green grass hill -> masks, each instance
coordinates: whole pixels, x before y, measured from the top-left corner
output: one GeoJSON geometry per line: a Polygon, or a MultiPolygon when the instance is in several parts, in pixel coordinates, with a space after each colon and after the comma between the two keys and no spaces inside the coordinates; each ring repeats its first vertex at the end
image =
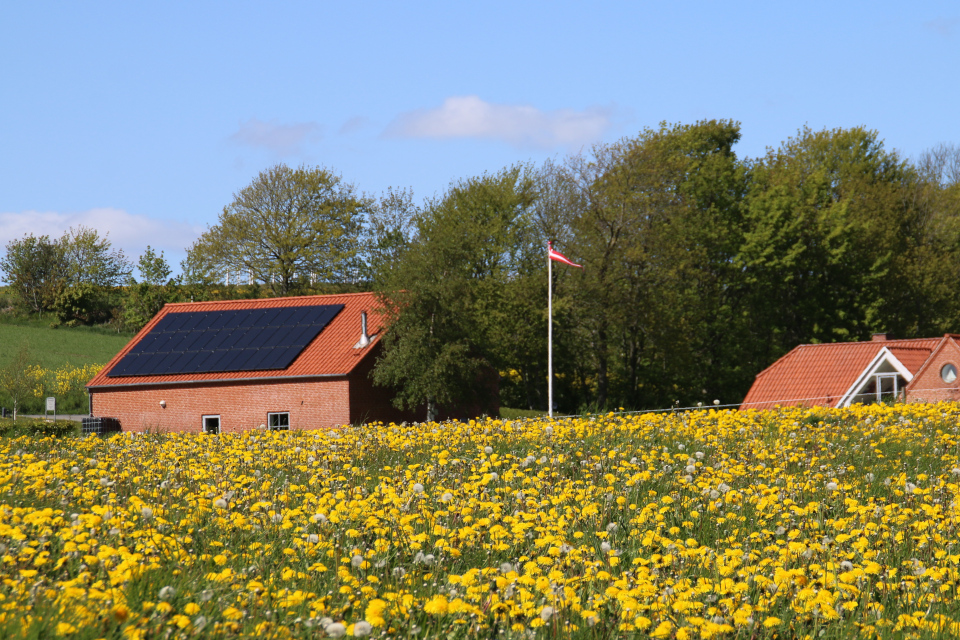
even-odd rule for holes
{"type": "Polygon", "coordinates": [[[91,364],[105,364],[125,346],[133,334],[120,334],[103,328],[91,327],[69,328],[65,327],[51,328],[48,321],[19,318],[5,318],[0,321],[0,366],[6,365],[23,344],[27,344],[34,362],[48,369],[56,369],[66,365],[76,367],[91,364]]]}

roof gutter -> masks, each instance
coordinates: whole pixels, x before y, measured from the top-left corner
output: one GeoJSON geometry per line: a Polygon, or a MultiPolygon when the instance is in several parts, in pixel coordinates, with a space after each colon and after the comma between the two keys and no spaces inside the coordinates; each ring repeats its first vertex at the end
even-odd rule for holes
{"type": "Polygon", "coordinates": [[[349,373],[338,373],[336,374],[320,374],[293,376],[273,376],[242,378],[207,379],[176,381],[144,382],[88,386],[85,387],[89,392],[104,389],[124,388],[131,387],[193,385],[229,382],[244,382],[281,381],[315,379],[338,378],[348,377],[349,373]]]}

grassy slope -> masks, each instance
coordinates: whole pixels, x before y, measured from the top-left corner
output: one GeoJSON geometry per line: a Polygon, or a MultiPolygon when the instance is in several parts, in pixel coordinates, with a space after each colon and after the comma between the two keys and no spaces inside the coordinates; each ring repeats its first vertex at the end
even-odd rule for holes
{"type": "Polygon", "coordinates": [[[0,321],[0,367],[9,362],[25,342],[29,347],[33,360],[45,368],[56,369],[64,365],[79,366],[93,363],[105,364],[133,337],[129,334],[119,334],[96,328],[49,328],[49,321],[19,319],[0,321]]]}
{"type": "MultiPolygon", "coordinates": [[[[50,319],[18,318],[0,314],[0,367],[7,365],[24,343],[30,348],[31,361],[49,370],[56,370],[68,365],[72,368],[90,364],[105,364],[128,343],[133,334],[120,334],[105,328],[86,327],[68,328],[50,328],[50,319]]],[[[87,401],[84,393],[72,393],[58,398],[57,405],[60,413],[87,413],[87,401]]],[[[43,411],[42,398],[28,397],[19,408],[22,413],[38,413],[43,411]]],[[[6,391],[0,391],[0,406],[11,409],[13,403],[6,391]]]]}

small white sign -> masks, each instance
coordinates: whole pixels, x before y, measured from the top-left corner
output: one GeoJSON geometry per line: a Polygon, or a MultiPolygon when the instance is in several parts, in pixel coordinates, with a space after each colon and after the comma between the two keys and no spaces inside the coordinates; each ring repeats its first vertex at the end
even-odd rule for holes
{"type": "Polygon", "coordinates": [[[46,397],[46,411],[51,412],[56,412],[56,401],[55,397],[46,397]]]}

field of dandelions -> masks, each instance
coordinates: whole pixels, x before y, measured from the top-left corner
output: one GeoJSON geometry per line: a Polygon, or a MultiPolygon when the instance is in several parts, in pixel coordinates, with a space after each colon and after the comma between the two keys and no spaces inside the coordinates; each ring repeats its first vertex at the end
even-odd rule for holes
{"type": "Polygon", "coordinates": [[[488,420],[211,436],[173,434],[0,441],[0,638],[317,638],[330,637],[509,638],[733,638],[940,637],[959,634],[960,408],[952,403],[757,412],[714,411],[519,421],[488,420]]]}

